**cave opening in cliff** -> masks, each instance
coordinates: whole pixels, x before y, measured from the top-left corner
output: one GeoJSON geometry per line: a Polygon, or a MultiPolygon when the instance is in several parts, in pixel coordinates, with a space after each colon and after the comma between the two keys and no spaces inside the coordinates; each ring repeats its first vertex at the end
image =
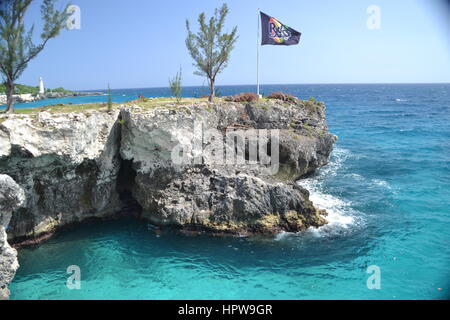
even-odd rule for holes
{"type": "Polygon", "coordinates": [[[132,191],[135,184],[136,172],[133,166],[133,160],[128,160],[120,159],[121,164],[118,175],[116,185],[116,189],[118,193],[123,206],[121,211],[126,214],[135,215],[139,216],[142,211],[142,207],[134,197],[132,191]]]}

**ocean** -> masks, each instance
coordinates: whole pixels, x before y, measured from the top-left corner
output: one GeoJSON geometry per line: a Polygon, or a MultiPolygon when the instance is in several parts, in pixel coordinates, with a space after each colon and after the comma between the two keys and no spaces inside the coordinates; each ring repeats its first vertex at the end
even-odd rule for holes
{"type": "MultiPolygon", "coordinates": [[[[40,246],[19,250],[20,269],[10,287],[13,299],[448,299],[450,295],[450,84],[326,84],[320,85],[262,85],[262,92],[285,91],[306,100],[312,96],[327,103],[327,115],[330,131],[339,137],[329,164],[299,183],[311,190],[311,198],[316,205],[329,211],[330,225],[298,234],[281,233],[273,238],[228,238],[201,236],[186,236],[171,232],[156,233],[144,223],[129,219],[85,224],[59,234],[40,246]],[[69,290],[66,286],[69,265],[78,265],[81,271],[81,290],[69,290]],[[374,265],[379,271],[379,287],[375,289],[369,285],[374,265]]],[[[113,90],[113,101],[120,102],[135,99],[139,94],[149,97],[170,96],[167,88],[113,90]]],[[[107,101],[105,96],[47,100],[16,106],[29,107],[47,104],[107,101]]],[[[254,90],[254,86],[219,86],[219,94],[225,95],[254,90]]],[[[205,87],[184,88],[184,96],[200,96],[207,93],[205,87]]]]}

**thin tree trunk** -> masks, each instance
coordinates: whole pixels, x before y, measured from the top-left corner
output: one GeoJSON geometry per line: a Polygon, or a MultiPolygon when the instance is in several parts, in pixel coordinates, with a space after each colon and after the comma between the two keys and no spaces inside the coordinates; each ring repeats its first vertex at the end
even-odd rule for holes
{"type": "Polygon", "coordinates": [[[13,96],[14,92],[14,83],[11,81],[7,80],[5,84],[6,86],[7,104],[6,113],[13,113],[14,111],[14,100],[13,96]]]}
{"type": "Polygon", "coordinates": [[[210,79],[210,91],[209,102],[213,102],[213,99],[215,95],[215,87],[214,82],[216,82],[212,79],[210,79]]]}

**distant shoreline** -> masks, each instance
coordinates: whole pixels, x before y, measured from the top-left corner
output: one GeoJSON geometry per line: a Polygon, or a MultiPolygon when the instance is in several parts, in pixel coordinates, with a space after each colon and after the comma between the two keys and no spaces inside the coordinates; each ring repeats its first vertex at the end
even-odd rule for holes
{"type": "MultiPolygon", "coordinates": [[[[429,83],[425,84],[321,84],[311,85],[301,84],[295,85],[291,84],[277,85],[261,85],[261,93],[264,95],[279,91],[288,93],[305,100],[314,97],[322,100],[325,96],[343,91],[353,89],[352,94],[357,95],[366,90],[373,90],[378,89],[385,90],[390,89],[392,100],[399,102],[408,101],[408,96],[400,96],[396,93],[403,88],[407,88],[411,87],[414,90],[422,90],[427,93],[435,87],[439,90],[435,92],[439,94],[440,89],[445,90],[449,88],[450,83],[432,84],[429,83]]],[[[23,103],[17,103],[16,108],[34,108],[56,104],[67,104],[106,103],[107,101],[108,91],[98,90],[75,91],[57,92],[36,99],[33,97],[26,99],[22,99],[23,103]]],[[[150,87],[148,88],[117,88],[111,89],[112,98],[114,103],[124,103],[137,99],[141,96],[148,98],[161,97],[170,97],[172,94],[169,87],[150,87]]],[[[253,85],[219,85],[216,92],[218,97],[230,96],[245,92],[255,92],[257,86],[253,85]]],[[[183,98],[199,98],[207,94],[207,88],[204,86],[182,86],[182,92],[183,98]]],[[[0,110],[4,110],[5,104],[0,100],[0,110]]]]}
{"type": "MultiPolygon", "coordinates": [[[[41,100],[50,99],[70,97],[89,96],[93,96],[104,95],[104,92],[80,91],[76,91],[72,92],[52,92],[44,94],[32,95],[34,94],[24,94],[14,95],[14,103],[26,103],[33,102],[41,100]]],[[[4,95],[0,95],[0,105],[7,104],[7,96],[3,94],[4,95]]]]}

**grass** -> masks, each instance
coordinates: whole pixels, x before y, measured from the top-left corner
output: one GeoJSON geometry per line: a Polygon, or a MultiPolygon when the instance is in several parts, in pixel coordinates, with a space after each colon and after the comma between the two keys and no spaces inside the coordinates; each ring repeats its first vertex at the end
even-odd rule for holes
{"type": "MultiPolygon", "coordinates": [[[[96,110],[103,111],[101,110],[107,111],[107,107],[106,104],[98,103],[89,103],[91,104],[69,105],[52,105],[33,108],[21,108],[15,109],[14,114],[25,115],[31,114],[32,115],[44,111],[51,113],[66,113],[84,111],[89,111],[96,110]]],[[[5,114],[5,111],[1,111],[0,114],[5,114]]],[[[114,103],[113,106],[114,108],[114,103]]]]}
{"type": "MultiPolygon", "coordinates": [[[[125,103],[121,104],[127,106],[132,106],[136,105],[144,109],[152,109],[160,107],[167,107],[178,108],[178,107],[191,105],[202,102],[208,103],[208,98],[183,98],[183,100],[178,103],[176,98],[171,97],[169,98],[148,98],[140,99],[125,103]]],[[[222,99],[217,98],[217,102],[222,99]]]]}
{"type": "MultiPolygon", "coordinates": [[[[14,114],[22,115],[35,114],[44,111],[51,113],[67,113],[76,112],[99,111],[108,112],[108,104],[103,102],[101,103],[75,104],[65,104],[51,105],[33,108],[16,108],[14,114]]],[[[183,101],[178,104],[175,98],[146,98],[124,103],[113,103],[112,108],[113,110],[123,106],[138,106],[144,109],[153,109],[159,107],[178,107],[190,105],[201,102],[207,102],[207,99],[201,98],[184,98],[183,101]]],[[[5,111],[0,111],[0,115],[5,114],[5,111]]],[[[217,99],[219,102],[221,99],[217,99]]]]}
{"type": "MultiPolygon", "coordinates": [[[[207,98],[185,98],[180,102],[178,103],[176,98],[172,97],[161,97],[159,98],[142,98],[132,101],[124,103],[112,103],[112,110],[117,109],[123,106],[138,106],[143,109],[153,109],[163,107],[173,109],[177,109],[188,106],[197,105],[201,103],[206,104],[205,108],[211,113],[212,109],[207,98]]],[[[51,105],[34,108],[24,108],[16,109],[14,114],[21,115],[33,115],[43,111],[51,113],[63,113],[80,112],[99,111],[108,112],[108,104],[104,102],[100,103],[76,104],[65,104],[51,105]]],[[[262,98],[257,101],[251,102],[268,111],[274,100],[270,100],[266,98],[262,98]]],[[[309,100],[311,101],[303,101],[301,104],[308,109],[313,110],[322,104],[318,102],[309,100]]],[[[215,103],[227,103],[224,98],[215,98],[215,103]]],[[[292,105],[288,102],[278,101],[277,105],[292,105]]],[[[4,111],[0,111],[0,121],[4,113],[4,111]]]]}

